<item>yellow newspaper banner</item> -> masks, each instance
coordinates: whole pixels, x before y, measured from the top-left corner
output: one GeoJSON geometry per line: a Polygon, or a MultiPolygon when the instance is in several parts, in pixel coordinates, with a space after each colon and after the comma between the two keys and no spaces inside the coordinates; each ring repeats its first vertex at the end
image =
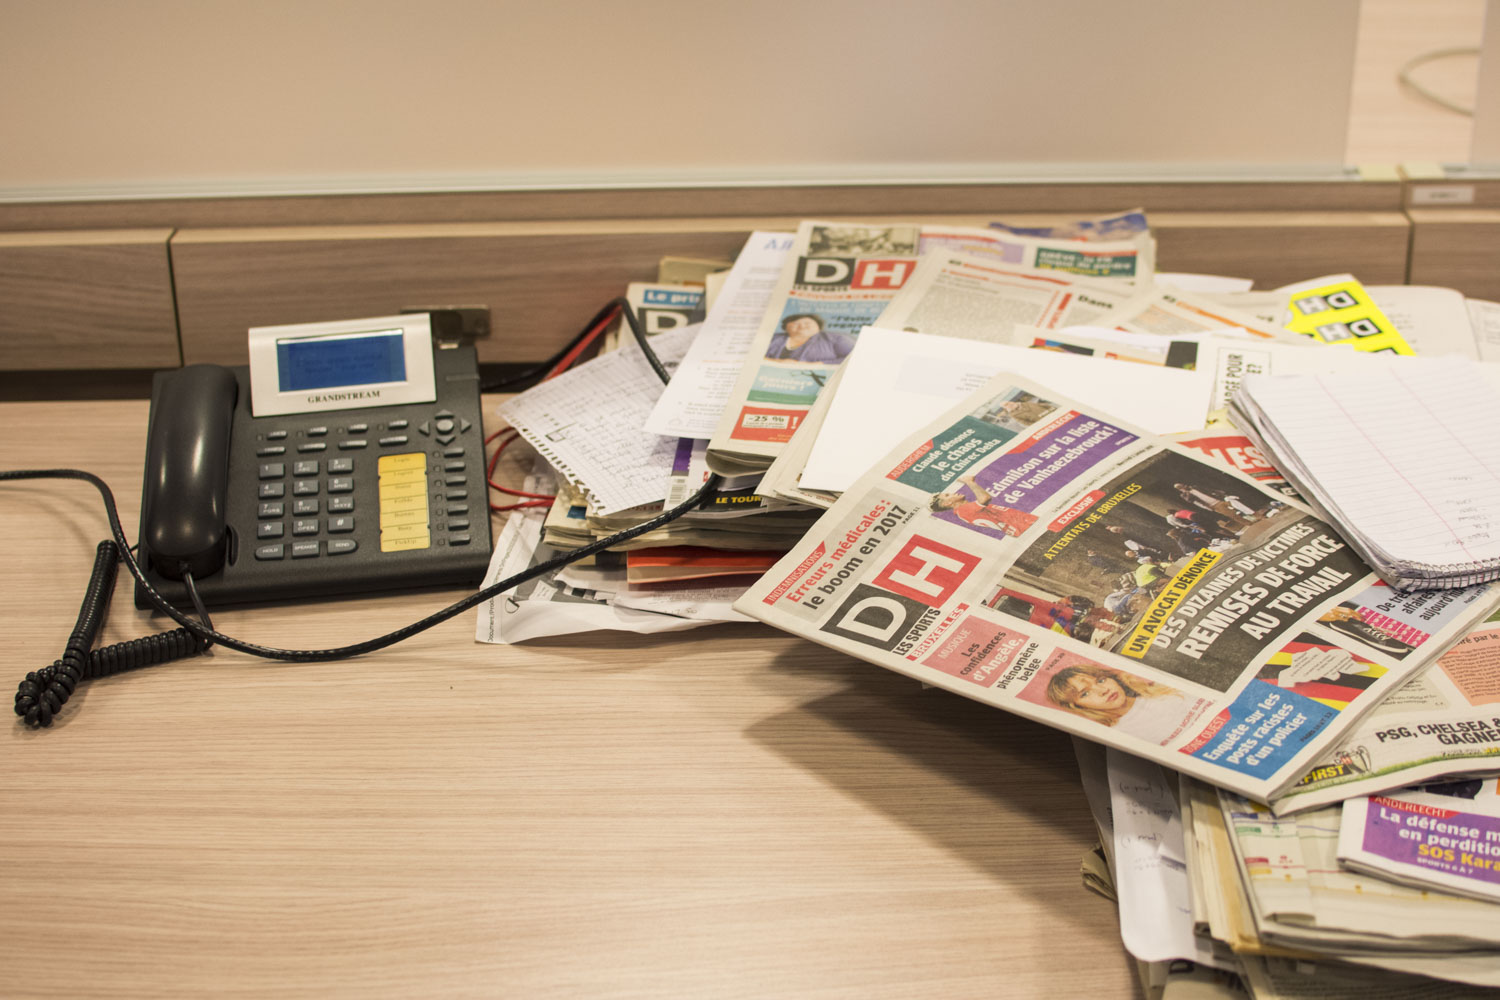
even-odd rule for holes
{"type": "Polygon", "coordinates": [[[1151,647],[1154,640],[1166,624],[1172,612],[1186,597],[1196,584],[1222,557],[1222,553],[1209,549],[1201,549],[1167,584],[1153,603],[1145,612],[1136,628],[1118,652],[1129,657],[1141,659],[1151,647]]]}
{"type": "Polygon", "coordinates": [[[1356,350],[1364,352],[1386,352],[1410,356],[1416,353],[1359,282],[1351,278],[1326,285],[1294,292],[1289,305],[1295,319],[1285,325],[1288,330],[1311,337],[1326,344],[1348,343],[1356,350]]]}

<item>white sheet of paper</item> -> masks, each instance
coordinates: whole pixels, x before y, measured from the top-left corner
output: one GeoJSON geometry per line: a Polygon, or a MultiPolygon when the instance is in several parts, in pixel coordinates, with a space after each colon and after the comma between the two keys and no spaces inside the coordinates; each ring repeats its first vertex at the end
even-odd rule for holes
{"type": "Polygon", "coordinates": [[[1470,298],[1466,303],[1481,360],[1488,362],[1500,362],[1500,304],[1490,301],[1470,298]]]}
{"type": "Polygon", "coordinates": [[[866,327],[845,362],[840,386],[799,483],[803,489],[843,491],[908,435],[937,417],[996,373],[1005,370],[1056,388],[1061,393],[1158,434],[1201,428],[1207,415],[1212,381],[1207,373],[966,340],[866,327]]]}
{"type": "Polygon", "coordinates": [[[1366,286],[1367,292],[1418,355],[1431,357],[1453,355],[1473,360],[1482,358],[1463,294],[1453,289],[1429,286],[1387,285],[1383,286],[1366,286]]]}
{"type": "MultiPolygon", "coordinates": [[[[498,414],[521,432],[522,436],[561,473],[583,489],[597,512],[607,514],[663,500],[678,440],[645,432],[644,421],[665,388],[632,338],[618,350],[599,357],[504,402],[498,414]]],[[[701,327],[696,324],[655,335],[650,344],[664,365],[678,361],[701,327]]]]}
{"type": "Polygon", "coordinates": [[[1211,946],[1194,936],[1189,882],[1184,860],[1185,842],[1178,804],[1171,789],[1175,781],[1158,765],[1109,748],[1106,753],[1111,799],[1116,884],[1122,939],[1128,951],[1140,961],[1155,962],[1185,959],[1213,965],[1211,946]]]}
{"type": "Polygon", "coordinates": [[[1155,283],[1182,291],[1210,294],[1244,292],[1250,291],[1253,286],[1253,279],[1249,279],[1197,273],[1157,271],[1154,277],[1155,283]]]}
{"type": "Polygon", "coordinates": [[[666,392],[661,395],[644,426],[653,434],[700,439],[711,438],[732,393],[746,355],[756,335],[784,261],[795,239],[793,233],[753,232],[733,266],[702,325],[702,332],[690,347],[666,392]]]}

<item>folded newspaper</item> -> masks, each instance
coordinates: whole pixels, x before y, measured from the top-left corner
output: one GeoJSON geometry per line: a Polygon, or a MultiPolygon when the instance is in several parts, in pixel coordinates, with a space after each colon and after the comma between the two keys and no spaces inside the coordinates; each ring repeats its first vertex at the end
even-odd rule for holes
{"type": "Polygon", "coordinates": [[[1251,797],[1267,801],[1299,780],[1345,731],[1494,604],[1493,595],[1448,618],[1423,646],[1397,654],[1372,636],[1330,627],[1323,618],[1377,585],[1377,579],[1330,527],[1294,499],[1262,489],[1253,479],[1014,375],[1000,374],[948,413],[912,436],[852,487],[793,549],[734,605],[747,615],[926,682],[1149,759],[1251,797]]]}

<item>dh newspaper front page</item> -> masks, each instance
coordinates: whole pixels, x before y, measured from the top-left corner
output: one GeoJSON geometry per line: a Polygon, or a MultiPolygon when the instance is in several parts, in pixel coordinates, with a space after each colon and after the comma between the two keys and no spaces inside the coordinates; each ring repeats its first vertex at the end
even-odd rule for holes
{"type": "Polygon", "coordinates": [[[1150,759],[1264,802],[1299,781],[1347,729],[1495,603],[1489,594],[1438,622],[1429,642],[1399,651],[1373,633],[1340,626],[1347,608],[1382,599],[1379,581],[1331,529],[1298,502],[1216,462],[1012,375],[1002,374],[900,447],[847,492],[787,555],[734,605],[745,614],[931,684],[1150,759]]]}

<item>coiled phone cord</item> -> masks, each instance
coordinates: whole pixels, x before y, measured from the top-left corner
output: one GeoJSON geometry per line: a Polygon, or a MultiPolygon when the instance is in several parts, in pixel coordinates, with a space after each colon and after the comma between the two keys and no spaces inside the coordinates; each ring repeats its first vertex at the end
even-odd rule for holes
{"type": "MultiPolygon", "coordinates": [[[[202,646],[190,652],[200,652],[211,643],[263,658],[297,662],[322,662],[343,659],[385,648],[446,621],[532,579],[666,525],[697,507],[718,488],[722,477],[712,473],[702,486],[682,503],[645,522],[556,557],[482,589],[418,621],[381,636],[344,646],[313,650],[284,649],[243,641],[217,631],[207,620],[197,621],[176,608],[147,581],[124,535],[113,493],[104,481],[90,472],[73,469],[0,471],[0,481],[57,478],[87,481],[101,493],[109,523],[115,558],[122,559],[152,607],[174,620],[202,646]]],[[[58,663],[28,674],[17,693],[16,713],[32,726],[48,726],[59,707],[82,680],[90,676],[83,666],[73,666],[79,657],[88,657],[109,594],[99,581],[104,542],[101,546],[74,638],[81,639],[82,654],[77,654],[71,637],[67,650],[76,654],[66,671],[58,663]]],[[[117,650],[102,658],[117,670],[146,665],[148,657],[158,651],[166,658],[150,660],[154,664],[178,657],[164,655],[172,649],[182,648],[180,638],[161,642],[149,637],[135,654],[117,650]]],[[[654,353],[628,304],[616,299],[607,309],[619,306],[653,370],[665,383],[671,377],[654,353]]]]}
{"type": "Polygon", "coordinates": [[[15,711],[28,725],[47,727],[82,681],[112,675],[123,670],[159,664],[202,653],[212,643],[183,627],[96,649],[92,647],[108,607],[116,580],[120,549],[114,541],[104,540],[96,548],[96,559],[74,629],[60,658],[49,666],[28,673],[19,684],[15,700],[15,711]]]}

